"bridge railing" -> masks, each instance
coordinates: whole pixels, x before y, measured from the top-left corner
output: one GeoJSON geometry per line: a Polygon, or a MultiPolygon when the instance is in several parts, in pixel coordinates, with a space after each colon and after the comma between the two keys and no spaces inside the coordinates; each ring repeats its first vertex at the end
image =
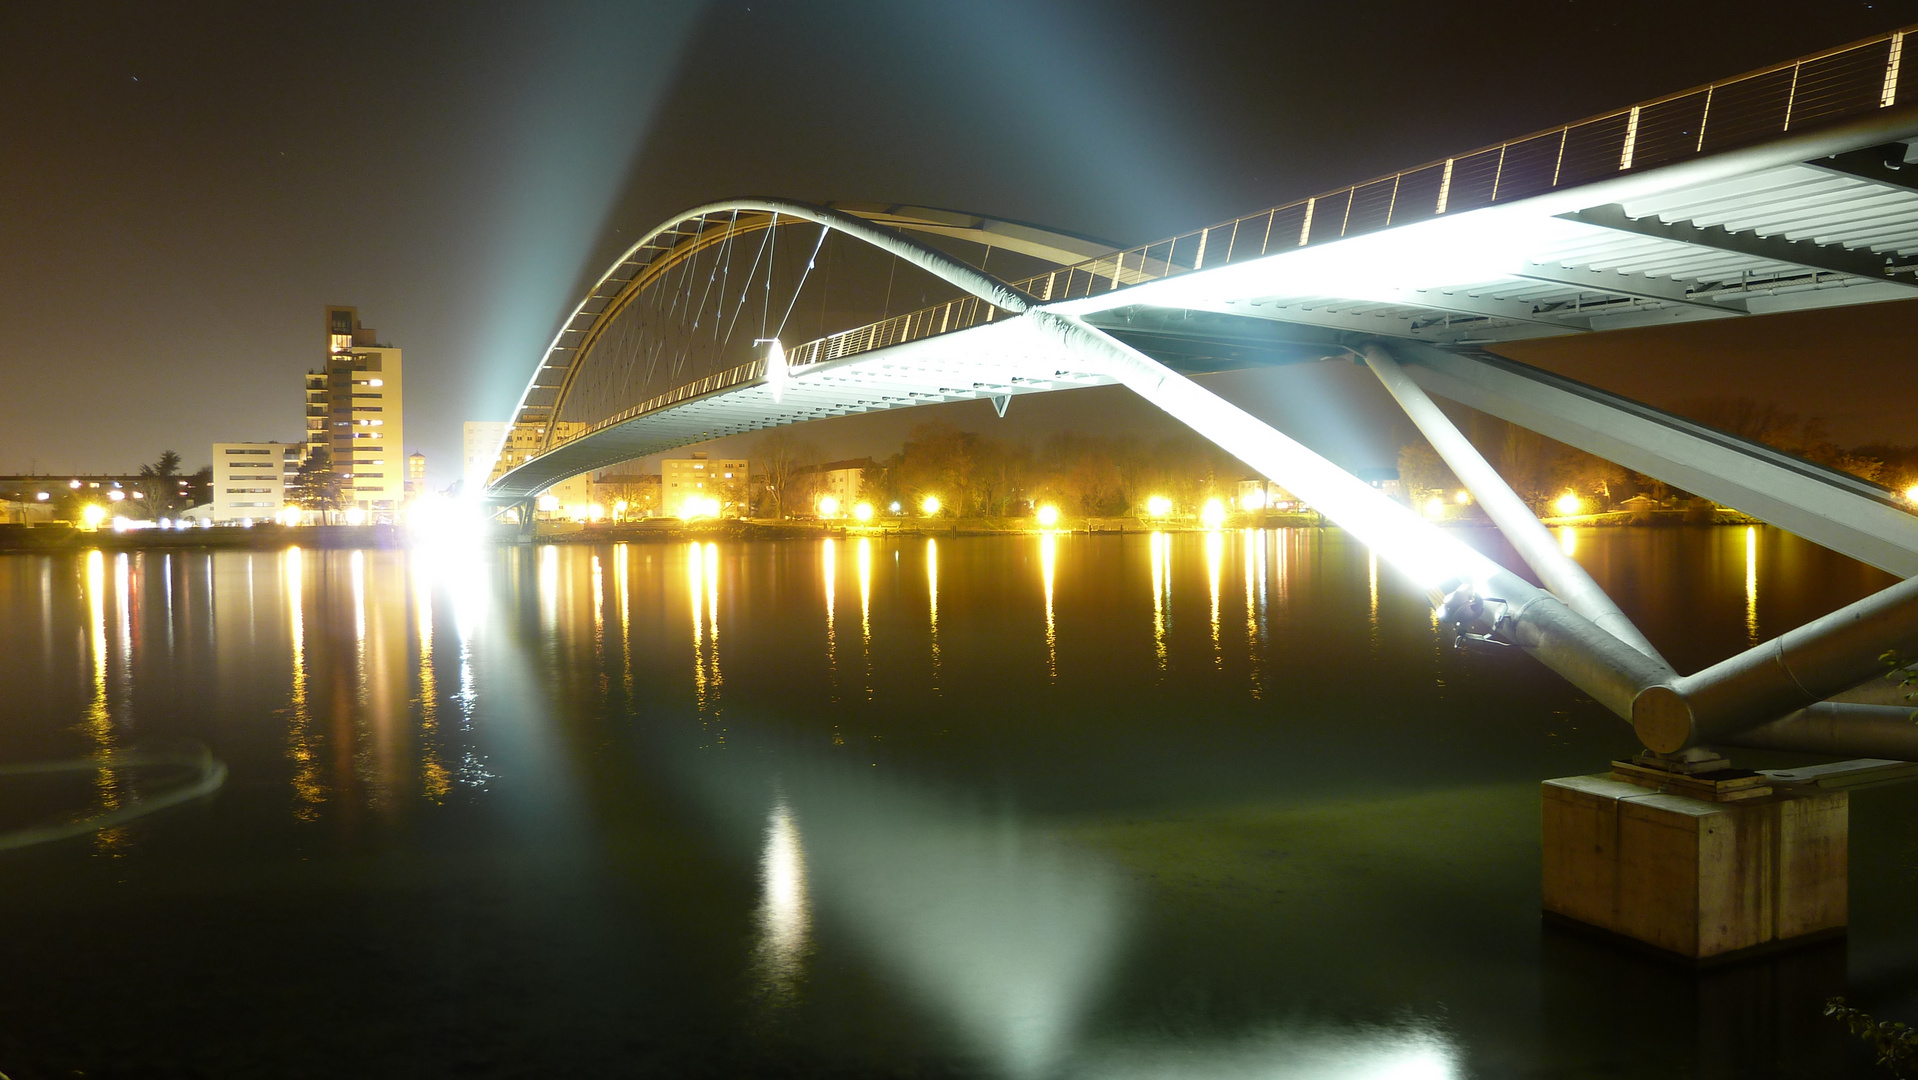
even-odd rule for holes
{"type": "Polygon", "coordinates": [[[1472,209],[1499,204],[1753,144],[1787,133],[1847,120],[1883,108],[1918,103],[1918,71],[1901,80],[1900,71],[1909,28],[1472,151],[1167,239],[1014,282],[1014,286],[1044,301],[1078,299],[1122,287],[1472,209]]]}

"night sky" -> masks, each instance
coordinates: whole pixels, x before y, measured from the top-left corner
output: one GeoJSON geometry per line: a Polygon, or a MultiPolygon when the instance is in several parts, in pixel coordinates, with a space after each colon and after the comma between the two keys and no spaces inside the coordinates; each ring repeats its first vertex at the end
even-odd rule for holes
{"type": "MultiPolygon", "coordinates": [[[[357,304],[366,323],[406,351],[408,450],[424,450],[438,483],[455,477],[463,419],[504,419],[565,308],[634,236],[684,207],[737,193],[953,207],[1133,244],[1918,20],[1918,3],[1316,3],[924,3],[496,4],[11,4],[1,9],[0,288],[9,318],[0,342],[0,471],[124,471],[172,446],[196,467],[214,440],[301,438],[301,373],[320,361],[322,305],[357,304]]],[[[1907,396],[1883,392],[1911,369],[1918,303],[1692,327],[1527,346],[1522,356],[1664,405],[1709,392],[1736,392],[1824,415],[1840,441],[1918,441],[1907,396]]],[[[1362,436],[1389,423],[1372,389],[1329,365],[1218,379],[1218,388],[1285,423],[1297,401],[1316,398],[1355,441],[1334,455],[1360,466],[1387,441],[1362,436]]],[[[1151,428],[1165,421],[1105,390],[1019,401],[1006,430],[1151,428]]],[[[813,436],[828,453],[877,453],[932,410],[819,424],[813,436]]],[[[938,413],[983,427],[992,415],[982,402],[938,413]]]]}

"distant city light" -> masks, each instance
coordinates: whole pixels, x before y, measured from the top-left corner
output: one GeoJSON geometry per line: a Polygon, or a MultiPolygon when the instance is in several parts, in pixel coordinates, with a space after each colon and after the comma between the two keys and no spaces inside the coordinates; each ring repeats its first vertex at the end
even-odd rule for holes
{"type": "Polygon", "coordinates": [[[854,518],[862,522],[870,521],[873,515],[873,508],[869,503],[863,501],[855,505],[853,512],[854,518]]]}
{"type": "Polygon", "coordinates": [[[1207,500],[1203,506],[1201,513],[1201,521],[1209,529],[1219,528],[1224,522],[1226,514],[1225,506],[1221,500],[1215,497],[1207,500]]]}
{"type": "Polygon", "coordinates": [[[1567,492],[1559,497],[1554,503],[1554,507],[1559,514],[1565,516],[1579,514],[1583,506],[1582,500],[1573,493],[1567,492]]]}
{"type": "Polygon", "coordinates": [[[1460,505],[1467,505],[1471,504],[1472,500],[1471,494],[1465,490],[1459,490],[1454,497],[1454,501],[1460,505]]]}
{"type": "MultiPolygon", "coordinates": [[[[1918,484],[1915,484],[1907,489],[1904,493],[1905,497],[1910,501],[1918,504],[1918,484]]],[[[42,498],[46,497],[42,494],[42,498]]]]}
{"type": "Polygon", "coordinates": [[[277,517],[281,524],[289,527],[299,525],[301,518],[301,511],[295,507],[285,507],[277,517]]]}
{"type": "Polygon", "coordinates": [[[87,504],[82,511],[83,520],[88,528],[95,530],[106,517],[106,509],[98,504],[87,504]]]}
{"type": "Polygon", "coordinates": [[[708,517],[718,517],[721,507],[719,500],[714,497],[694,495],[688,497],[681,503],[680,517],[687,520],[708,517]]]}
{"type": "Polygon", "coordinates": [[[1266,495],[1263,488],[1253,490],[1241,498],[1242,508],[1255,510],[1264,508],[1266,504],[1266,495]]]}
{"type": "Polygon", "coordinates": [[[922,511],[925,515],[930,516],[937,514],[941,507],[940,499],[933,495],[927,495],[922,502],[921,507],[922,511]]]}
{"type": "Polygon", "coordinates": [[[70,480],[70,488],[77,489],[81,487],[81,483],[78,479],[70,480]]]}
{"type": "Polygon", "coordinates": [[[1166,517],[1172,512],[1172,502],[1168,497],[1161,495],[1152,495],[1147,501],[1147,511],[1149,516],[1156,517],[1166,517]]]}
{"type": "Polygon", "coordinates": [[[353,526],[358,526],[363,524],[366,519],[365,511],[361,508],[356,506],[348,509],[345,514],[345,519],[347,524],[353,526]]]}
{"type": "Polygon", "coordinates": [[[114,502],[123,501],[125,498],[125,492],[118,490],[109,491],[109,499],[114,502]]]}
{"type": "Polygon", "coordinates": [[[112,520],[112,529],[116,532],[126,532],[132,527],[133,523],[130,519],[122,515],[117,515],[112,520]]]}
{"type": "Polygon", "coordinates": [[[36,499],[39,501],[47,501],[51,497],[49,492],[43,491],[36,493],[36,499]]]}
{"type": "Polygon", "coordinates": [[[629,503],[624,499],[615,501],[613,508],[614,513],[616,517],[623,517],[629,508],[629,503]]]}
{"type": "Polygon", "coordinates": [[[1438,519],[1443,516],[1445,503],[1436,496],[1429,499],[1425,505],[1424,510],[1425,516],[1429,519],[1438,519]]]}
{"type": "Polygon", "coordinates": [[[550,513],[558,511],[561,502],[556,495],[547,494],[539,497],[536,502],[537,511],[550,513]]]}
{"type": "Polygon", "coordinates": [[[1056,506],[1048,504],[1038,508],[1036,517],[1039,525],[1045,528],[1053,528],[1059,520],[1059,512],[1056,506]]]}
{"type": "Polygon", "coordinates": [[[889,512],[895,515],[899,514],[901,511],[901,504],[896,500],[889,503],[889,512]]]}
{"type": "Polygon", "coordinates": [[[818,509],[820,517],[836,517],[840,511],[840,504],[837,498],[829,494],[820,498],[818,502],[818,509]]]}

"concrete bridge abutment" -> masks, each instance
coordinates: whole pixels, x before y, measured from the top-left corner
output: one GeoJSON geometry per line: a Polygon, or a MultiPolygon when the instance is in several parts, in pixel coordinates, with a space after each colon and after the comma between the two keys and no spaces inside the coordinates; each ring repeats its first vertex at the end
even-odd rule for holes
{"type": "Polygon", "coordinates": [[[1647,754],[1644,761],[1616,762],[1610,773],[1547,780],[1543,785],[1543,910],[1548,920],[1590,929],[1696,964],[1720,963],[1843,935],[1848,921],[1848,792],[1729,767],[1722,757],[1665,769],[1647,754]]]}

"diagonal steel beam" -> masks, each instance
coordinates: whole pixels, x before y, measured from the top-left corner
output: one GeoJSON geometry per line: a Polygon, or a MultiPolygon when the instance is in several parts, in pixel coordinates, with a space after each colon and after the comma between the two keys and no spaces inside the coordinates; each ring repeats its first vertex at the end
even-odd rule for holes
{"type": "Polygon", "coordinates": [[[1563,218],[1611,230],[1664,239],[1692,246],[1757,257],[1816,270],[1899,284],[1918,290],[1918,278],[1895,276],[1887,256],[1808,240],[1793,241],[1748,230],[1734,232],[1723,226],[1699,226],[1690,221],[1666,222],[1656,217],[1631,217],[1616,203],[1558,215],[1563,218]]]}
{"type": "Polygon", "coordinates": [[[1743,512],[1900,577],[1918,577],[1918,518],[1904,509],[1890,492],[1860,479],[1567,378],[1487,353],[1450,351],[1404,341],[1393,347],[1411,376],[1426,389],[1743,512]]]}

